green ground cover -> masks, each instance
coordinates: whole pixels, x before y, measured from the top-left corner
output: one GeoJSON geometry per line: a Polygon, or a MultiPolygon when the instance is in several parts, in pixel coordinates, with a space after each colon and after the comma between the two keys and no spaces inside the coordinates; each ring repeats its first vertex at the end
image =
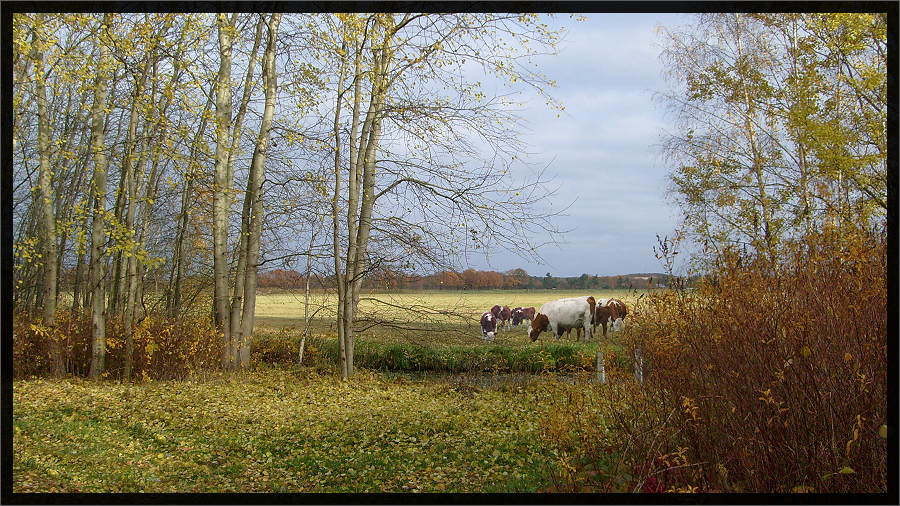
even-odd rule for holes
{"type": "MultiPolygon", "coordinates": [[[[380,318],[402,323],[394,327],[375,326],[359,333],[356,354],[357,374],[343,384],[336,373],[337,345],[333,330],[333,314],[321,310],[314,318],[302,368],[295,365],[303,323],[302,295],[284,293],[260,296],[251,371],[230,374],[210,372],[181,381],[152,381],[141,383],[91,382],[76,378],[58,380],[36,379],[14,382],[14,492],[375,492],[382,491],[493,492],[537,491],[549,487],[566,456],[556,439],[545,437],[547,420],[559,415],[554,406],[567,389],[619,388],[582,383],[589,375],[597,349],[606,353],[608,374],[626,376],[631,364],[615,332],[605,339],[576,343],[574,335],[559,341],[547,334],[532,344],[522,328],[501,332],[493,342],[482,341],[476,318],[494,303],[538,307],[547,301],[584,292],[523,291],[383,293],[362,300],[364,311],[378,310],[380,318]],[[424,319],[395,306],[415,305],[437,311],[424,319]]],[[[616,296],[631,304],[637,292],[592,293],[597,298],[616,296]]],[[[327,306],[334,301],[318,293],[311,303],[327,306]]]]}
{"type": "Polygon", "coordinates": [[[215,374],[186,381],[136,384],[95,383],[77,379],[16,381],[14,385],[14,492],[205,492],[246,491],[284,492],[323,491],[362,492],[393,491],[502,492],[533,491],[545,485],[557,452],[541,439],[540,423],[549,406],[551,378],[538,376],[515,384],[504,382],[482,388],[452,381],[430,381],[363,371],[344,384],[330,372],[323,374],[314,369],[263,368],[233,375],[215,374]]]}

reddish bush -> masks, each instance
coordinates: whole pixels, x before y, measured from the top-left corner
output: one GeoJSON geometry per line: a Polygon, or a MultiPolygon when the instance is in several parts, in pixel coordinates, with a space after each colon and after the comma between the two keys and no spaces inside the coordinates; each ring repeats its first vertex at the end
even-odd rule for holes
{"type": "Polygon", "coordinates": [[[673,411],[670,445],[684,445],[684,465],[695,467],[694,483],[680,483],[705,489],[757,492],[882,492],[886,490],[886,312],[886,244],[885,237],[849,230],[811,235],[787,245],[778,261],[726,252],[719,259],[717,270],[693,291],[655,293],[646,298],[626,332],[632,346],[642,346],[645,355],[647,385],[663,402],[660,412],[673,411]]]}
{"type": "MultiPolygon", "coordinates": [[[[138,379],[167,379],[182,378],[194,371],[218,367],[221,353],[221,338],[207,317],[189,315],[176,320],[156,318],[150,315],[135,326],[134,333],[133,378],[138,379]]],[[[13,371],[16,378],[51,374],[50,339],[60,339],[66,375],[87,376],[91,359],[90,352],[92,325],[89,315],[60,310],[57,314],[57,327],[52,334],[25,313],[17,313],[14,318],[13,349],[13,371]]],[[[108,319],[106,327],[107,344],[106,363],[106,377],[117,378],[121,376],[124,364],[126,335],[120,320],[108,319]]]]}

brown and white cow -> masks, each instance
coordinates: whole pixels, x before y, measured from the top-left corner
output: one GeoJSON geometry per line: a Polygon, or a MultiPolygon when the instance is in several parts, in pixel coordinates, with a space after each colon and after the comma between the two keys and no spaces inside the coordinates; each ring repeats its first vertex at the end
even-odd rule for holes
{"type": "Polygon", "coordinates": [[[492,312],[484,312],[481,317],[480,322],[482,333],[482,338],[489,340],[493,340],[497,329],[497,319],[492,312]]]}
{"type": "Polygon", "coordinates": [[[499,320],[502,326],[505,330],[510,328],[510,323],[512,315],[512,310],[507,306],[503,306],[500,312],[499,320]]]}
{"type": "Polygon", "coordinates": [[[607,324],[610,324],[613,330],[620,330],[623,321],[628,312],[624,302],[618,299],[610,298],[612,299],[602,300],[598,305],[594,316],[593,329],[598,325],[602,325],[604,338],[607,334],[607,324]]]}
{"type": "Polygon", "coordinates": [[[490,310],[494,317],[498,319],[500,318],[500,314],[502,309],[500,305],[494,305],[490,310]]]}
{"type": "Polygon", "coordinates": [[[512,309],[511,316],[511,323],[512,327],[517,327],[521,324],[524,319],[524,312],[522,307],[517,307],[512,309]]]}
{"type": "Polygon", "coordinates": [[[550,331],[559,339],[566,330],[582,328],[589,339],[591,335],[591,324],[596,302],[592,295],[583,297],[566,298],[546,303],[542,306],[531,323],[529,334],[531,341],[535,341],[539,336],[541,332],[550,331]]]}
{"type": "Polygon", "coordinates": [[[535,308],[533,307],[526,307],[528,308],[523,308],[523,319],[529,321],[529,323],[534,319],[536,312],[535,308]]]}
{"type": "Polygon", "coordinates": [[[608,307],[615,310],[615,314],[611,314],[611,319],[613,330],[620,331],[624,324],[624,319],[627,315],[627,308],[623,301],[611,297],[606,303],[606,307],[608,307]]]}

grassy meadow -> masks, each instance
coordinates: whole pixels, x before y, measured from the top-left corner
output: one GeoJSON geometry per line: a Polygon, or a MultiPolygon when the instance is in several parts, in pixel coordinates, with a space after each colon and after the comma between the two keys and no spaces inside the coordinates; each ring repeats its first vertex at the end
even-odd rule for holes
{"type": "Polygon", "coordinates": [[[81,380],[15,382],[14,491],[23,492],[368,492],[391,491],[506,492],[534,490],[543,484],[553,453],[540,440],[541,412],[546,406],[538,389],[525,387],[497,389],[434,381],[413,381],[362,371],[348,383],[313,370],[259,368],[250,372],[180,381],[143,384],[95,383],[81,380]]]}
{"type": "MultiPolygon", "coordinates": [[[[311,299],[314,314],[301,365],[298,351],[304,325],[302,294],[264,293],[260,298],[250,369],[231,373],[216,370],[217,337],[206,315],[187,316],[175,322],[146,319],[135,342],[141,373],[136,383],[116,380],[122,354],[121,329],[113,326],[109,344],[110,376],[98,382],[75,377],[52,379],[38,367],[16,375],[13,384],[13,492],[875,492],[884,490],[887,426],[884,409],[884,289],[878,286],[879,256],[869,256],[852,271],[823,262],[821,271],[799,271],[776,285],[751,265],[697,291],[593,292],[596,298],[618,297],[630,306],[625,330],[579,343],[573,334],[560,340],[546,333],[532,344],[523,327],[502,333],[490,343],[482,339],[476,318],[494,304],[530,306],[585,291],[542,291],[379,293],[363,296],[355,358],[358,371],[348,382],[340,382],[333,318],[328,297],[317,293],[311,299]],[[774,298],[788,302],[781,325],[804,325],[800,331],[786,326],[774,334],[759,305],[774,298]],[[634,378],[633,346],[643,349],[647,373],[642,386],[634,378]],[[868,304],[844,305],[845,297],[830,297],[837,286],[862,294],[868,304]],[[593,362],[597,351],[604,352],[607,383],[597,383],[593,362]],[[825,386],[844,401],[836,404],[816,393],[825,386]]],[[[14,331],[14,360],[18,367],[47,360],[43,337],[23,322],[14,331]]],[[[77,355],[89,344],[90,318],[66,319],[67,345],[77,355]]]]}
{"type": "MultiPolygon", "coordinates": [[[[367,293],[361,297],[359,308],[361,319],[382,320],[392,325],[374,327],[361,331],[359,341],[371,340],[378,342],[401,342],[433,345],[490,345],[482,340],[478,321],[482,313],[496,304],[502,305],[540,308],[543,303],[560,298],[589,295],[599,298],[619,298],[631,307],[643,291],[623,290],[509,290],[474,291],[422,291],[367,293]]],[[[285,329],[291,333],[302,332],[304,325],[304,294],[299,291],[295,293],[263,293],[257,297],[256,326],[262,332],[285,329]]],[[[313,334],[334,336],[336,295],[313,292],[310,297],[311,330],[313,334]]],[[[494,342],[500,344],[523,345],[529,342],[524,325],[507,332],[501,332],[494,342]]],[[[541,339],[548,342],[549,334],[541,334],[541,339]]]]}
{"type": "MultiPolygon", "coordinates": [[[[14,382],[14,492],[376,492],[381,491],[512,492],[545,490],[555,486],[568,456],[551,426],[560,423],[555,403],[562,389],[567,391],[588,386],[594,353],[600,346],[607,352],[609,375],[627,376],[627,362],[615,334],[605,341],[575,342],[574,334],[559,341],[545,333],[537,344],[529,341],[523,327],[499,334],[493,342],[482,341],[477,318],[494,304],[537,307],[550,300],[589,293],[580,291],[520,291],[385,293],[365,295],[360,304],[363,317],[374,315],[398,326],[377,326],[359,332],[356,358],[360,370],[349,383],[341,383],[336,373],[337,345],[333,330],[333,298],[313,293],[310,307],[322,307],[313,319],[302,368],[295,363],[303,327],[303,294],[273,293],[260,295],[252,371],[234,374],[199,372],[184,380],[95,383],[76,378],[23,380],[14,382]],[[414,306],[417,311],[403,311],[400,306],[414,306]]],[[[592,294],[599,299],[614,296],[632,302],[636,292],[606,291],[592,294]]]]}

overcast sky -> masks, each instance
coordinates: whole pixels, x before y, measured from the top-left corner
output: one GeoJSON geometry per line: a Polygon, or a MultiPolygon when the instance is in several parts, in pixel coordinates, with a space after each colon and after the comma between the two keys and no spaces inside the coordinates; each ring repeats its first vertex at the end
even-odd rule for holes
{"type": "Polygon", "coordinates": [[[656,26],[673,27],[686,24],[690,19],[684,14],[609,14],[588,14],[585,22],[575,22],[566,15],[558,15],[555,22],[569,29],[558,55],[539,59],[542,70],[559,84],[551,94],[565,105],[566,110],[559,119],[539,98],[531,100],[522,114],[529,124],[525,139],[530,146],[532,165],[545,166],[560,190],[553,203],[553,210],[575,200],[564,216],[556,219],[561,229],[571,229],[560,247],[545,247],[540,251],[546,262],[542,264],[530,263],[507,252],[493,251],[489,260],[479,257],[468,258],[468,267],[503,271],[521,266],[532,275],[576,276],[583,273],[603,275],[661,271],[660,263],[654,258],[652,247],[656,242],[655,235],[671,235],[678,221],[677,211],[665,198],[667,167],[659,151],[660,134],[668,125],[661,105],[653,100],[653,94],[666,88],[659,58],[660,49],[656,26]]]}

